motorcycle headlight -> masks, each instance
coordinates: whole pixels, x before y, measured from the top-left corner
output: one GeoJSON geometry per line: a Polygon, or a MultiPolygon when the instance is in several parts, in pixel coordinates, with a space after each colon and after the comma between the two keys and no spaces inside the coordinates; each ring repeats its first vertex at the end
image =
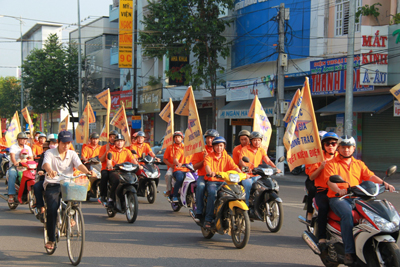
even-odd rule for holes
{"type": "Polygon", "coordinates": [[[268,176],[272,176],[273,174],[273,170],[269,168],[264,168],[262,169],[264,173],[264,175],[268,176]]]}
{"type": "Polygon", "coordinates": [[[145,170],[145,173],[147,177],[152,178],[157,178],[157,172],[151,172],[147,170],[145,170]]]}
{"type": "Polygon", "coordinates": [[[28,164],[28,167],[31,169],[35,169],[36,168],[36,164],[28,164]]]}
{"type": "Polygon", "coordinates": [[[398,231],[399,229],[399,217],[397,214],[397,220],[395,219],[391,222],[385,219],[373,212],[363,207],[364,208],[362,208],[364,212],[375,224],[381,231],[386,232],[391,232],[398,231]]]}
{"type": "Polygon", "coordinates": [[[229,174],[229,178],[231,182],[238,183],[240,182],[240,178],[239,174],[229,174]]]}

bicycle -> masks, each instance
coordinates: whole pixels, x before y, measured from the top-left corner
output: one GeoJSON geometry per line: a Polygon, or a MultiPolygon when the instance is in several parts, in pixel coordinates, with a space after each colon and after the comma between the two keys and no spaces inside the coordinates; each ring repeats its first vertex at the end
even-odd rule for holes
{"type": "MultiPolygon", "coordinates": [[[[65,179],[60,181],[62,198],[57,212],[56,235],[55,245],[53,249],[49,249],[45,247],[47,254],[52,255],[56,250],[60,237],[66,236],[67,244],[67,250],[70,261],[75,266],[79,264],[82,258],[85,239],[85,229],[83,215],[80,207],[81,201],[86,201],[87,191],[89,180],[85,181],[85,184],[79,184],[73,181],[66,181],[65,179]]],[[[47,233],[47,204],[46,207],[44,225],[44,240],[45,246],[49,239],[47,233]]],[[[68,176],[59,173],[58,176],[61,176],[67,179],[74,180],[80,177],[85,176],[89,177],[89,175],[83,174],[76,176],[68,176]]]]}

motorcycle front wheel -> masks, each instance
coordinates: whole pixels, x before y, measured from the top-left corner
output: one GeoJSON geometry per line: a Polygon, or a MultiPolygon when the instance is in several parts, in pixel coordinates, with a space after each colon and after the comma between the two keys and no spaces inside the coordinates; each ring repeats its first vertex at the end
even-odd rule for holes
{"type": "Polygon", "coordinates": [[[128,222],[131,223],[135,222],[136,219],[138,214],[138,202],[137,195],[132,192],[128,192],[127,195],[126,200],[127,200],[125,204],[126,204],[126,217],[128,222]]]}
{"type": "Polygon", "coordinates": [[[250,235],[250,221],[249,217],[248,212],[238,208],[236,208],[235,213],[236,214],[232,216],[232,225],[231,234],[232,240],[236,248],[241,249],[245,247],[248,242],[250,235]]]}
{"type": "Polygon", "coordinates": [[[146,188],[147,194],[147,199],[150,204],[153,204],[155,202],[157,194],[157,189],[155,181],[151,181],[147,186],[146,188]]]}
{"type": "Polygon", "coordinates": [[[174,202],[172,202],[171,205],[173,211],[175,212],[179,212],[182,206],[178,203],[174,202]]]}
{"type": "Polygon", "coordinates": [[[210,230],[205,229],[207,228],[201,227],[201,231],[203,235],[203,237],[207,239],[211,239],[214,235],[214,233],[210,230]]]}
{"type": "Polygon", "coordinates": [[[268,228],[271,232],[277,232],[281,229],[283,222],[284,215],[283,214],[283,207],[281,202],[278,202],[274,200],[266,203],[266,224],[268,228]]]}
{"type": "MultiPolygon", "coordinates": [[[[381,254],[382,259],[384,263],[384,266],[396,267],[400,267],[400,253],[398,245],[394,243],[383,242],[379,244],[379,251],[381,254]]],[[[369,257],[367,257],[367,263],[368,267],[377,266],[379,266],[379,261],[377,257],[376,253],[368,253],[369,257]]]]}

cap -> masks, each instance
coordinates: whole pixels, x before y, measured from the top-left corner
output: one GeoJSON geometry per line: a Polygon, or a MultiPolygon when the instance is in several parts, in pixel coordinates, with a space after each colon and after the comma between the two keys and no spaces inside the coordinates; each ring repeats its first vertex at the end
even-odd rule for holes
{"type": "Polygon", "coordinates": [[[68,131],[61,131],[58,135],[58,140],[62,142],[71,142],[73,141],[72,134],[68,131]]]}

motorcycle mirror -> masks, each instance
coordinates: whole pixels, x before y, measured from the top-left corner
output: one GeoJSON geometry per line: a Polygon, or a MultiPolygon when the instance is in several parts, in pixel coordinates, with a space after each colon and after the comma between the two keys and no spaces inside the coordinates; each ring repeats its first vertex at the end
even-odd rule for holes
{"type": "Polygon", "coordinates": [[[250,161],[248,157],[244,156],[242,159],[242,161],[246,162],[247,163],[251,162],[250,161]]]}
{"type": "Polygon", "coordinates": [[[110,161],[112,158],[112,154],[110,153],[108,153],[107,157],[110,161]]]}
{"type": "Polygon", "coordinates": [[[395,165],[393,165],[389,167],[386,172],[386,177],[388,177],[392,175],[397,171],[397,166],[395,165]]]}
{"type": "Polygon", "coordinates": [[[333,175],[329,177],[329,181],[333,183],[346,183],[340,175],[333,175]]]}
{"type": "Polygon", "coordinates": [[[278,159],[278,163],[280,163],[284,161],[286,159],[284,158],[286,157],[282,156],[278,159]]]}
{"type": "Polygon", "coordinates": [[[131,150],[131,153],[135,155],[137,154],[136,150],[131,150]]]}

